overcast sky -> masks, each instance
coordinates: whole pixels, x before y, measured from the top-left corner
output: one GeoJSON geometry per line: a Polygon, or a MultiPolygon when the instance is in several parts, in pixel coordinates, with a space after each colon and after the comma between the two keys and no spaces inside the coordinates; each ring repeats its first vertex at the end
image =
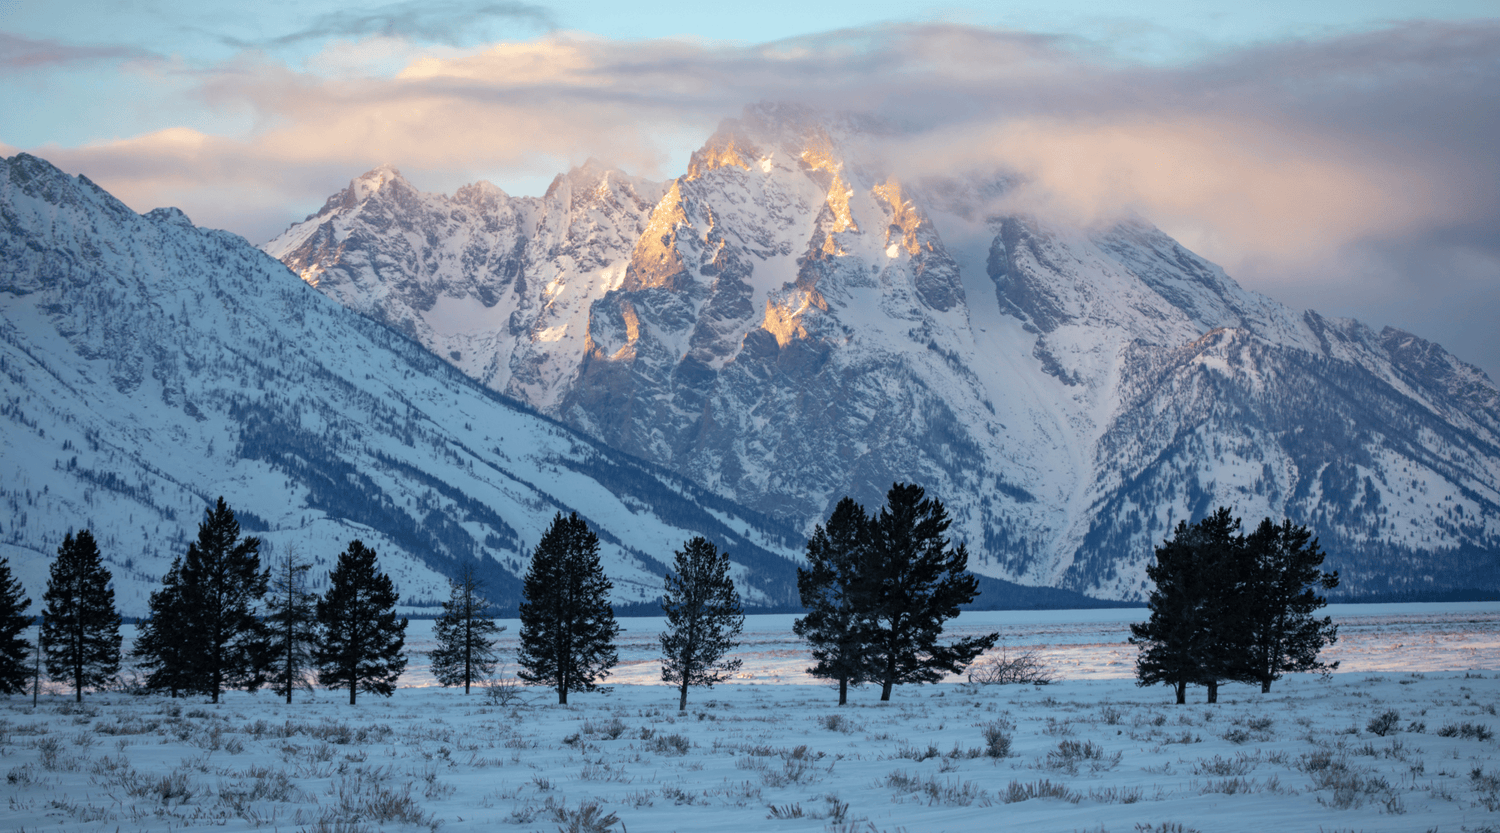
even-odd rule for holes
{"type": "Polygon", "coordinates": [[[1322,2],[1138,2],[1122,6],[1074,0],[1038,4],[863,2],[653,3],[399,2],[382,5],[313,0],[231,3],[176,0],[0,0],[0,153],[31,152],[94,180],[139,211],[176,204],[201,225],[227,228],[261,244],[368,168],[393,162],[421,189],[446,192],[482,177],[517,195],[540,194],[555,173],[593,157],[657,179],[682,174],[690,151],[747,103],[769,100],[874,112],[918,129],[881,152],[904,174],[1002,167],[1025,175],[1033,205],[1087,223],[1135,211],[1226,268],[1240,283],[1296,307],[1397,326],[1440,343],[1500,380],[1500,5],[1493,0],[1322,2]]]}

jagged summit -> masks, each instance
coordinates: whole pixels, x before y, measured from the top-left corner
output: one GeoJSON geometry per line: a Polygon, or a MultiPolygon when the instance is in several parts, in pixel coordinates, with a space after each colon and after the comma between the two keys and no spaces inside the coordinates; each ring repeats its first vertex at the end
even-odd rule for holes
{"type": "Polygon", "coordinates": [[[1287,516],[1313,523],[1355,593],[1499,583],[1490,567],[1500,550],[1499,415],[1495,384],[1435,348],[1347,321],[1294,311],[1251,291],[1141,218],[1085,229],[995,208],[1017,180],[1004,172],[964,172],[907,182],[864,155],[869,139],[900,132],[873,120],[763,103],[724,123],[690,158],[686,174],[668,183],[648,183],[590,164],[558,177],[544,198],[497,198],[482,211],[459,210],[445,198],[422,194],[411,210],[339,214],[292,229],[265,248],[341,302],[409,334],[470,376],[622,450],[651,459],[693,481],[808,529],[844,494],[877,506],[892,481],[918,481],[954,509],[954,534],[968,542],[976,570],[993,576],[1131,598],[1143,593],[1145,560],[1175,522],[1225,503],[1252,517],[1287,516]]]}

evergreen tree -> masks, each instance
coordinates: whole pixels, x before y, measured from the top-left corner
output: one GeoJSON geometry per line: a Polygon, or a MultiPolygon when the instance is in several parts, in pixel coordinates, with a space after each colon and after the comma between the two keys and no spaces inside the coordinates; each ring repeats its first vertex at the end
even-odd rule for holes
{"type": "Polygon", "coordinates": [[[194,641],[188,632],[192,625],[181,587],[181,559],[175,557],[160,589],[152,592],[148,600],[149,618],[138,624],[132,654],[141,667],[149,670],[144,684],[149,690],[168,691],[174,699],[181,692],[202,693],[202,680],[195,675],[189,657],[190,647],[194,641]]]}
{"type": "Polygon", "coordinates": [[[613,584],[607,579],[600,563],[598,538],[574,512],[566,519],[559,513],[535,549],[523,583],[523,599],[519,610],[521,623],[518,678],[529,684],[552,686],[557,692],[560,704],[566,704],[568,692],[593,692],[619,659],[614,643],[619,631],[608,596],[613,584]]]}
{"type": "Polygon", "coordinates": [[[110,572],[104,568],[98,547],[90,531],[86,529],[75,535],[67,533],[52,565],[44,598],[42,637],[45,647],[47,672],[51,680],[72,683],[76,698],[81,703],[83,688],[99,688],[113,679],[119,670],[121,637],[119,631],[121,617],[115,608],[110,572]]]}
{"type": "Polygon", "coordinates": [[[815,665],[807,670],[813,676],[838,681],[840,706],[847,704],[849,684],[859,685],[869,680],[867,649],[867,621],[859,607],[860,583],[869,554],[870,521],[862,506],[846,496],[836,506],[825,527],[818,525],[807,544],[807,568],[798,568],[798,587],[801,603],[808,613],[794,621],[793,631],[808,642],[815,665]]]}
{"type": "Polygon", "coordinates": [[[1223,506],[1193,525],[1181,521],[1171,537],[1155,550],[1155,560],[1145,570],[1155,585],[1148,599],[1149,621],[1132,624],[1130,643],[1139,646],[1137,661],[1137,685],[1164,683],[1174,686],[1177,704],[1185,703],[1188,683],[1208,686],[1208,703],[1216,702],[1218,682],[1241,677],[1240,659],[1242,632],[1235,623],[1246,615],[1244,539],[1239,533],[1240,522],[1223,506]]]}
{"type": "Polygon", "coordinates": [[[1243,618],[1233,630],[1244,644],[1234,655],[1244,663],[1238,678],[1260,684],[1262,693],[1269,692],[1272,683],[1288,672],[1333,671],[1339,663],[1320,663],[1316,657],[1323,646],[1336,643],[1338,630],[1329,617],[1315,618],[1312,614],[1326,605],[1326,599],[1316,593],[1314,588],[1331,589],[1338,585],[1338,574],[1320,571],[1325,556],[1306,526],[1293,526],[1289,519],[1278,525],[1267,518],[1244,540],[1248,574],[1243,618]]]}
{"type": "Polygon", "coordinates": [[[435,625],[436,649],[430,653],[433,674],[442,686],[462,686],[468,695],[472,683],[493,673],[497,660],[494,637],[505,628],[496,625],[490,617],[493,605],[483,594],[483,584],[475,575],[472,565],[465,564],[458,579],[450,580],[450,599],[443,604],[444,612],[435,625]]]}
{"type": "Polygon", "coordinates": [[[961,639],[945,645],[940,643],[944,621],[959,615],[959,606],[978,596],[978,580],[967,572],[967,551],[963,543],[954,549],[944,534],[951,523],[941,502],[925,498],[923,489],[915,485],[896,483],[887,494],[887,504],[870,525],[868,566],[856,597],[857,607],[868,617],[868,663],[870,680],[882,684],[881,701],[889,700],[894,684],[936,682],[949,673],[957,673],[998,641],[999,633],[961,639]]]}
{"type": "Polygon", "coordinates": [[[295,690],[312,690],[307,674],[313,665],[312,650],[318,639],[316,607],[317,595],[309,589],[308,572],[312,564],[301,559],[293,548],[273,563],[270,576],[265,615],[271,671],[270,681],[271,689],[290,704],[295,690]]]}
{"type": "Polygon", "coordinates": [[[9,694],[24,692],[32,675],[29,661],[32,649],[30,642],[22,636],[22,632],[31,624],[33,617],[25,614],[31,603],[19,581],[13,578],[7,559],[0,558],[0,693],[9,694]]]}
{"type": "Polygon", "coordinates": [[[261,570],[259,555],[260,538],[252,537],[240,538],[240,528],[234,515],[221,496],[213,509],[206,509],[196,542],[191,543],[180,569],[180,594],[187,621],[184,630],[183,660],[196,688],[208,693],[216,704],[222,690],[240,687],[252,691],[265,682],[268,662],[267,633],[256,609],[266,590],[269,576],[261,570]]]}
{"type": "Polygon", "coordinates": [[[350,705],[355,705],[358,690],[390,697],[394,689],[394,683],[406,666],[403,650],[407,618],[397,619],[395,608],[398,598],[391,579],[376,566],[376,552],[354,539],[340,555],[327,592],[315,605],[321,636],[313,655],[319,672],[319,684],[331,689],[348,687],[350,705]]]}
{"type": "Polygon", "coordinates": [[[668,620],[668,629],[659,636],[663,653],[662,680],[679,684],[679,711],[685,711],[689,686],[710,686],[731,678],[741,665],[740,659],[726,660],[725,654],[737,646],[744,621],[742,604],[729,573],[729,558],[701,535],[687,542],[682,550],[676,551],[672,570],[666,575],[662,606],[668,620]]]}

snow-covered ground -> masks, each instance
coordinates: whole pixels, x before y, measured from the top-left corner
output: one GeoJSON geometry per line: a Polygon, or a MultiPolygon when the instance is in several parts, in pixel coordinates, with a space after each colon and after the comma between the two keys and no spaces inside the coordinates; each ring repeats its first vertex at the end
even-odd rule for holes
{"type": "MultiPolygon", "coordinates": [[[[1174,706],[1167,688],[1136,688],[1124,629],[1144,610],[970,613],[959,618],[961,629],[1001,629],[1008,648],[1036,648],[1063,677],[1050,686],[901,686],[888,704],[867,686],[838,709],[832,689],[802,677],[807,655],[789,631],[791,616],[750,617],[744,642],[745,676],[733,683],[692,691],[687,714],[677,714],[675,692],[655,682],[654,643],[660,620],[623,619],[622,662],[612,692],[573,696],[564,708],[547,692],[527,689],[509,704],[433,686],[418,655],[394,698],[364,697],[352,708],[343,693],[319,691],[287,707],[269,693],[229,693],[221,704],[107,693],[88,695],[81,707],[61,695],[0,701],[0,765],[6,830],[408,830],[857,831],[1026,830],[1049,831],[1479,831],[1500,828],[1500,715],[1500,604],[1349,606],[1331,610],[1342,626],[1336,675],[1291,675],[1263,696],[1256,687],[1229,685],[1213,707],[1194,689],[1188,706],[1174,706]]],[[[409,650],[430,646],[430,622],[413,622],[409,650]]]]}

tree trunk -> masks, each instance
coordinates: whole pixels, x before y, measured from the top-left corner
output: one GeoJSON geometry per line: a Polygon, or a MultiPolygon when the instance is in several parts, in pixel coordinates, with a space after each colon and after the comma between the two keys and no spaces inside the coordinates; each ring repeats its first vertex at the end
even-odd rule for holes
{"type": "Polygon", "coordinates": [[[843,706],[847,704],[848,680],[847,676],[839,678],[839,698],[838,705],[843,706]]]}
{"type": "Polygon", "coordinates": [[[687,675],[684,673],[680,689],[679,712],[685,712],[688,692],[687,675]]]}
{"type": "Polygon", "coordinates": [[[1176,704],[1183,705],[1186,701],[1186,691],[1187,683],[1184,681],[1178,681],[1175,685],[1176,704]]]}
{"type": "Polygon", "coordinates": [[[1268,677],[1261,680],[1261,694],[1269,693],[1273,681],[1268,677]]]}
{"type": "Polygon", "coordinates": [[[889,701],[890,699],[893,687],[893,681],[887,680],[882,683],[882,691],[880,699],[882,702],[889,701]]]}
{"type": "Polygon", "coordinates": [[[1218,681],[1211,681],[1207,683],[1207,703],[1213,704],[1217,702],[1218,686],[1218,681]]]}
{"type": "Polygon", "coordinates": [[[350,685],[350,696],[349,703],[351,706],[356,705],[357,681],[351,678],[350,685]]]}

